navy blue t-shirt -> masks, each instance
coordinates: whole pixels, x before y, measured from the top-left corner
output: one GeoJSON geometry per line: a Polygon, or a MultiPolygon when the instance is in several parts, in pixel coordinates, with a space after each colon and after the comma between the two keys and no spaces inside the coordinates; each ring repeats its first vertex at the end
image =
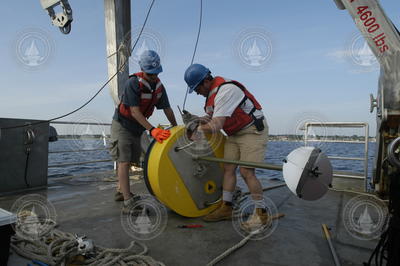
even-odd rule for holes
{"type": "MultiPolygon", "coordinates": [[[[139,106],[140,102],[140,95],[139,82],[137,76],[134,75],[129,78],[124,87],[124,91],[123,92],[121,101],[124,105],[132,107],[139,106]]],[[[129,130],[136,135],[140,135],[146,129],[137,122],[126,118],[119,114],[117,107],[114,113],[113,119],[119,122],[123,126],[129,130]]],[[[170,105],[167,94],[165,89],[164,89],[161,97],[156,105],[156,109],[166,109],[170,107],[170,105]]],[[[155,89],[156,84],[149,83],[152,90],[156,90],[155,89]]]]}

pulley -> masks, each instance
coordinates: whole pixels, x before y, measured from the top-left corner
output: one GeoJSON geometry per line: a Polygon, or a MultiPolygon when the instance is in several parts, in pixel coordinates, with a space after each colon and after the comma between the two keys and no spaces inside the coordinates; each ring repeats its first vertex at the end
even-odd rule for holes
{"type": "Polygon", "coordinates": [[[69,4],[68,0],[40,0],[41,2],[42,8],[46,10],[48,13],[52,21],[52,25],[59,27],[60,31],[64,34],[69,34],[71,30],[71,24],[73,20],[71,7],[69,4]],[[62,9],[63,12],[55,13],[54,8],[59,5],[60,5],[62,9]]]}
{"type": "Polygon", "coordinates": [[[389,144],[388,149],[388,159],[391,165],[399,168],[400,170],[400,137],[398,137],[389,144]]]}

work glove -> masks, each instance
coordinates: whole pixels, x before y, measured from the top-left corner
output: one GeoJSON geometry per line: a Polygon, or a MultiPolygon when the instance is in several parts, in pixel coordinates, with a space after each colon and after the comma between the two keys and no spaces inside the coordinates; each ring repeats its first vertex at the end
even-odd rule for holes
{"type": "Polygon", "coordinates": [[[150,133],[155,140],[160,143],[164,142],[162,141],[168,139],[170,135],[171,134],[169,130],[159,129],[161,128],[155,128],[153,127],[150,131],[150,133]]]}
{"type": "Polygon", "coordinates": [[[183,112],[182,115],[182,119],[185,125],[186,125],[193,120],[199,117],[196,115],[194,115],[189,112],[185,110],[181,111],[183,112]]]}

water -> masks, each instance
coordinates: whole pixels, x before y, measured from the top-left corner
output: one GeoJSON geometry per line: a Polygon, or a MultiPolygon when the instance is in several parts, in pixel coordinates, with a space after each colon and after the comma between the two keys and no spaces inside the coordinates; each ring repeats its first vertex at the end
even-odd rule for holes
{"type": "MultiPolygon", "coordinates": [[[[71,163],[101,160],[107,160],[111,159],[108,150],[99,150],[97,151],[73,152],[53,153],[49,153],[49,165],[53,165],[71,163]]],[[[67,166],[60,168],[49,168],[48,174],[49,178],[56,177],[84,174],[95,172],[107,171],[113,169],[113,162],[104,162],[100,163],[95,163],[80,165],[67,166]]],[[[58,151],[80,150],[101,149],[105,147],[102,139],[61,139],[57,141],[49,143],[49,152],[58,151]]]]}
{"type": "MultiPolygon", "coordinates": [[[[364,144],[352,143],[324,143],[322,144],[317,144],[316,147],[320,148],[326,155],[340,157],[355,157],[364,158],[364,144]]],[[[297,148],[304,146],[304,143],[298,142],[274,141],[276,142],[269,142],[265,159],[265,161],[269,163],[282,165],[282,162],[291,151],[297,148]]],[[[331,160],[334,171],[345,171],[364,174],[364,161],[344,160],[331,160]]],[[[372,173],[372,168],[375,151],[375,143],[369,143],[368,166],[368,176],[371,177],[372,173]]],[[[270,178],[282,178],[282,172],[259,169],[255,171],[261,175],[270,178]]]]}
{"type": "MultiPolygon", "coordinates": [[[[111,159],[107,150],[90,151],[75,153],[63,153],[49,154],[49,165],[67,163],[111,159]]],[[[104,162],[81,165],[77,165],[60,168],[49,168],[49,177],[69,176],[74,175],[111,170],[113,169],[113,162],[104,162]]],[[[318,143],[315,145],[329,156],[352,157],[364,157],[364,144],[344,143],[318,143]]],[[[273,164],[282,165],[282,162],[291,151],[305,145],[301,142],[269,141],[265,158],[265,162],[273,164]]],[[[67,150],[96,149],[105,148],[102,139],[62,139],[58,141],[50,143],[49,147],[49,151],[63,151],[67,150]]],[[[363,173],[364,169],[364,161],[335,160],[331,161],[334,171],[345,171],[363,173]]],[[[257,176],[263,179],[282,179],[282,172],[278,171],[265,170],[261,169],[256,169],[257,176]]],[[[368,167],[369,171],[369,177],[371,177],[373,159],[375,151],[375,143],[369,143],[369,163],[368,167]]]]}

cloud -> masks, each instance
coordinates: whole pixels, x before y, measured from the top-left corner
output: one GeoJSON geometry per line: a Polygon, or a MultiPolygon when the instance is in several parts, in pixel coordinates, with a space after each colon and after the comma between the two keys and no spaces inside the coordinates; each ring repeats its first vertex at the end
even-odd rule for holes
{"type": "Polygon", "coordinates": [[[326,56],[332,59],[333,59],[338,62],[343,62],[347,60],[347,59],[351,57],[351,53],[347,50],[343,50],[337,49],[339,50],[332,51],[326,54],[326,56]]]}
{"type": "Polygon", "coordinates": [[[352,67],[348,71],[349,73],[354,74],[359,74],[369,72],[375,72],[379,70],[379,63],[365,42],[365,46],[357,50],[353,50],[347,49],[346,50],[340,49],[335,50],[327,53],[326,56],[330,59],[339,64],[345,63],[349,63],[352,67]]]}

